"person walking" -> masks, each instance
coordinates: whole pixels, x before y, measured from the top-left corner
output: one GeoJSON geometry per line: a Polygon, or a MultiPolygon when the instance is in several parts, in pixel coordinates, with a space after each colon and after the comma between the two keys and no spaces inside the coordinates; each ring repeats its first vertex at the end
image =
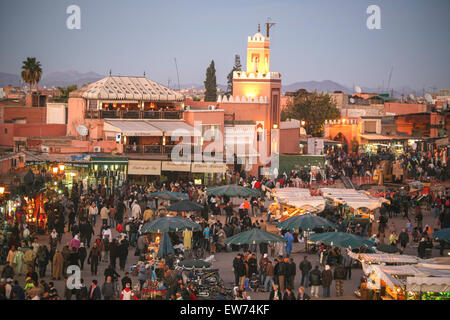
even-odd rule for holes
{"type": "Polygon", "coordinates": [[[343,296],[344,292],[344,281],[346,278],[346,270],[342,264],[340,264],[335,268],[334,273],[334,278],[336,286],[336,297],[343,296]]]}
{"type": "Polygon", "coordinates": [[[409,236],[407,232],[406,233],[406,229],[402,229],[402,230],[398,237],[398,240],[402,249],[402,252],[404,252],[408,243],[409,243],[409,236]]]}
{"type": "Polygon", "coordinates": [[[286,243],[286,251],[287,257],[289,257],[292,250],[292,247],[294,239],[293,235],[289,232],[291,231],[287,231],[284,236],[287,242],[286,243]]]}
{"type": "Polygon", "coordinates": [[[106,280],[102,287],[102,291],[101,289],[104,299],[105,300],[114,300],[115,292],[114,284],[113,284],[111,276],[107,276],[106,280]]]}
{"type": "Polygon", "coordinates": [[[101,291],[99,287],[97,285],[97,280],[92,280],[91,286],[89,290],[89,300],[101,300],[101,291]]]}
{"type": "Polygon", "coordinates": [[[333,275],[331,269],[329,265],[326,265],[324,270],[322,272],[322,280],[323,294],[323,298],[326,298],[330,297],[330,290],[331,284],[333,280],[333,275]]]}
{"type": "Polygon", "coordinates": [[[302,274],[301,279],[301,286],[303,286],[306,288],[308,287],[309,277],[309,273],[312,268],[312,266],[310,262],[307,258],[307,256],[304,256],[304,260],[299,264],[299,270],[300,270],[302,274]]]}
{"type": "Polygon", "coordinates": [[[84,245],[85,244],[81,242],[80,244],[80,248],[78,250],[80,264],[80,268],[82,271],[84,267],[84,263],[87,256],[87,251],[84,245]]]}
{"type": "Polygon", "coordinates": [[[63,272],[63,267],[64,259],[60,251],[58,250],[56,250],[55,254],[54,254],[52,262],[53,266],[52,280],[60,280],[63,272]]]}
{"type": "Polygon", "coordinates": [[[271,291],[273,286],[274,270],[274,268],[272,262],[269,260],[268,259],[266,266],[265,274],[264,287],[264,291],[267,292],[271,291]]]}
{"type": "Polygon", "coordinates": [[[317,264],[314,269],[310,272],[309,276],[311,288],[311,297],[319,298],[319,291],[321,283],[321,277],[322,275],[319,269],[319,267],[317,264]]]}
{"type": "Polygon", "coordinates": [[[121,294],[120,296],[120,300],[131,300],[132,297],[134,300],[138,300],[138,299],[134,294],[133,289],[132,291],[130,283],[126,283],[126,285],[125,289],[123,289],[121,294]]]}
{"type": "Polygon", "coordinates": [[[342,257],[342,263],[346,271],[346,279],[351,280],[351,275],[353,260],[348,254],[344,254],[342,257]]]}
{"type": "Polygon", "coordinates": [[[245,267],[241,253],[236,256],[233,261],[233,266],[235,277],[235,284],[236,286],[240,286],[244,284],[245,272],[245,267]]]}
{"type": "Polygon", "coordinates": [[[97,273],[98,267],[100,259],[101,253],[98,247],[96,242],[94,242],[93,247],[90,251],[89,253],[88,260],[88,264],[92,265],[91,266],[91,273],[93,276],[98,274],[97,273]]]}
{"type": "Polygon", "coordinates": [[[288,259],[290,260],[288,264],[289,274],[289,280],[288,282],[290,287],[294,288],[296,272],[296,266],[295,262],[293,258],[288,259]]]}
{"type": "Polygon", "coordinates": [[[91,224],[91,225],[95,227],[96,223],[96,217],[98,214],[98,209],[95,203],[96,202],[92,202],[90,207],[89,208],[89,220],[91,224]]]}

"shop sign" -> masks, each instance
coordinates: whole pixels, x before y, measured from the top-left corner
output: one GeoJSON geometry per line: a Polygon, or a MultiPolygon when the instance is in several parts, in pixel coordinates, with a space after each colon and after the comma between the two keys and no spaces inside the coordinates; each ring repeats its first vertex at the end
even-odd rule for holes
{"type": "Polygon", "coordinates": [[[201,162],[195,163],[196,162],[192,163],[192,167],[191,172],[196,173],[225,173],[227,168],[226,163],[199,163],[201,162]]]}
{"type": "Polygon", "coordinates": [[[161,173],[161,161],[154,161],[134,160],[129,160],[128,163],[128,174],[131,175],[160,175],[161,173]]]}
{"type": "Polygon", "coordinates": [[[162,163],[162,171],[167,171],[186,172],[190,172],[191,168],[191,164],[190,162],[188,163],[179,162],[179,163],[171,161],[165,161],[163,162],[162,163]]]}
{"type": "Polygon", "coordinates": [[[68,165],[73,167],[82,168],[89,168],[89,164],[87,163],[69,163],[68,165]]]}
{"type": "Polygon", "coordinates": [[[47,162],[45,161],[28,161],[27,159],[26,164],[27,165],[37,165],[44,164],[47,162]]]}

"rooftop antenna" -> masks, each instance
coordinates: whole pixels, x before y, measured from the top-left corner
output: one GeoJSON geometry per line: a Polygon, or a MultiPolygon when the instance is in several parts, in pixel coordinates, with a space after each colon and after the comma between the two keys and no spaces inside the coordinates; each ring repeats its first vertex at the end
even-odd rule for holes
{"type": "Polygon", "coordinates": [[[390,85],[393,71],[394,67],[395,66],[392,66],[389,74],[388,83],[387,85],[386,92],[389,93],[390,85]]]}
{"type": "Polygon", "coordinates": [[[258,31],[257,31],[259,34],[260,30],[260,24],[258,22],[258,31]]]}
{"type": "Polygon", "coordinates": [[[145,79],[146,76],[146,72],[144,70],[143,75],[145,79]]]}
{"type": "Polygon", "coordinates": [[[176,58],[174,58],[176,70],[177,72],[178,86],[178,90],[181,90],[180,87],[179,74],[177,64],[176,58]]]}
{"type": "Polygon", "coordinates": [[[271,22],[270,23],[271,19],[269,16],[267,19],[267,23],[265,23],[266,25],[266,37],[269,38],[270,28],[274,26],[277,23],[271,22]]]}
{"type": "Polygon", "coordinates": [[[112,72],[110,68],[109,74],[110,78],[112,76],[112,72]]]}

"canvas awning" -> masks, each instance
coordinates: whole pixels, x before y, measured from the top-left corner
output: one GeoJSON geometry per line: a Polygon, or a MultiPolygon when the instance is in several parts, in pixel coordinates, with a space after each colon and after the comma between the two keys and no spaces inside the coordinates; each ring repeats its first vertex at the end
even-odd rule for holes
{"type": "Polygon", "coordinates": [[[321,188],[321,193],[322,191],[324,197],[327,197],[333,201],[345,204],[352,208],[356,209],[364,207],[374,210],[380,207],[383,202],[386,202],[386,199],[382,198],[375,198],[368,195],[364,192],[362,192],[352,189],[330,188],[321,188]]]}
{"type": "Polygon", "coordinates": [[[163,136],[163,131],[160,129],[150,124],[146,121],[136,121],[114,120],[109,120],[104,122],[104,132],[110,132],[119,133],[125,136],[163,136]]]}
{"type": "Polygon", "coordinates": [[[325,207],[325,200],[320,196],[311,196],[309,189],[299,188],[279,188],[275,190],[273,195],[278,202],[285,203],[294,207],[309,210],[312,206],[315,210],[312,211],[322,211],[325,207]]]}
{"type": "Polygon", "coordinates": [[[195,131],[194,133],[194,127],[188,124],[183,121],[151,121],[150,124],[163,132],[165,136],[201,136],[201,132],[196,133],[195,131]]]}
{"type": "Polygon", "coordinates": [[[415,256],[406,255],[388,254],[376,254],[358,253],[354,253],[349,250],[347,250],[348,255],[354,259],[361,261],[363,261],[374,264],[378,263],[401,264],[417,264],[423,260],[415,256]]]}
{"type": "Polygon", "coordinates": [[[407,277],[407,290],[414,292],[441,292],[450,293],[450,277],[407,277]]]}

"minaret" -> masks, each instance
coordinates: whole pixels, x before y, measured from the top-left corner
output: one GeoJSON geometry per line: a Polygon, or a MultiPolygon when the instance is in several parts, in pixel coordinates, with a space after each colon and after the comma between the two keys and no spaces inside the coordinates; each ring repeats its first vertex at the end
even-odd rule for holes
{"type": "Polygon", "coordinates": [[[260,33],[260,26],[258,23],[258,32],[253,36],[248,36],[247,59],[247,73],[263,74],[267,74],[269,72],[270,58],[270,45],[269,38],[260,33]]]}

